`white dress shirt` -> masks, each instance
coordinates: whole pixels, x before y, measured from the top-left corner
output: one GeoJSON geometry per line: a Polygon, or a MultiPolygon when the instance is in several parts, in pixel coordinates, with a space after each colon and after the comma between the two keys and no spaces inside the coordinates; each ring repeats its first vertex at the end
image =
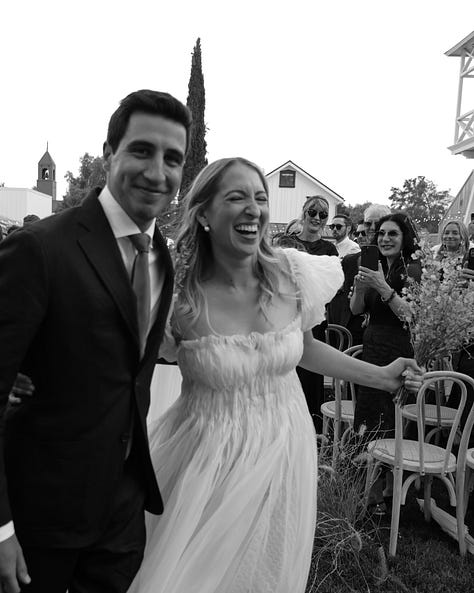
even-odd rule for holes
{"type": "Polygon", "coordinates": [[[360,246],[355,242],[350,239],[346,236],[343,240],[335,244],[338,254],[341,259],[349,254],[354,254],[360,252],[360,246]]]}
{"type": "MultiPolygon", "coordinates": [[[[141,232],[136,224],[123,209],[113,196],[107,186],[105,186],[98,198],[102,206],[120,250],[124,264],[130,278],[137,250],[133,245],[128,236],[134,234],[141,232]]],[[[145,233],[149,235],[152,240],[150,247],[149,258],[150,286],[151,292],[150,307],[151,305],[150,322],[150,328],[156,318],[161,294],[164,281],[164,271],[159,264],[159,254],[157,250],[153,245],[153,238],[156,222],[154,218],[145,233]]]]}

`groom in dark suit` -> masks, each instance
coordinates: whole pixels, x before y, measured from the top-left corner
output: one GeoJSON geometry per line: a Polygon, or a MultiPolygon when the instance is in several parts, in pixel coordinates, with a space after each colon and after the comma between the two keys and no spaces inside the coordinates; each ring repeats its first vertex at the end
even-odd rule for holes
{"type": "Polygon", "coordinates": [[[92,192],[80,206],[38,222],[11,235],[0,247],[0,578],[3,592],[26,591],[48,593],[125,593],[141,563],[145,540],[144,509],[156,514],[162,513],[162,502],[149,454],[146,424],[150,383],[172,298],[173,274],[169,251],[154,221],[178,192],[190,136],[191,117],[188,109],[169,94],[145,90],[127,95],[111,118],[104,153],[107,187],[92,192]],[[7,410],[8,394],[18,370],[31,377],[36,393],[20,406],[7,410]]]}

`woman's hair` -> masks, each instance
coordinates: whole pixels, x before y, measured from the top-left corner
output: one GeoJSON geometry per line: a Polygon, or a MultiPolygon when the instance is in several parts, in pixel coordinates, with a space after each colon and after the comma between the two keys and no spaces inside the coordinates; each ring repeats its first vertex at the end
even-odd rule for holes
{"type": "Polygon", "coordinates": [[[459,249],[459,254],[464,255],[468,250],[470,246],[469,235],[468,230],[466,226],[462,221],[456,220],[447,220],[442,226],[440,232],[440,247],[436,254],[436,259],[442,260],[445,257],[447,252],[446,247],[443,242],[443,236],[447,226],[451,224],[455,225],[458,229],[461,239],[461,243],[459,249]]]}
{"type": "Polygon", "coordinates": [[[387,205],[379,204],[372,204],[365,209],[363,214],[364,220],[374,217],[379,218],[390,215],[391,211],[387,205]]]}
{"type": "Polygon", "coordinates": [[[293,234],[297,234],[301,232],[302,226],[302,220],[299,218],[295,218],[297,219],[292,219],[287,225],[285,229],[284,234],[290,235],[293,234]]]}
{"type": "MultiPolygon", "coordinates": [[[[402,234],[402,246],[400,256],[396,262],[390,267],[390,279],[387,277],[387,282],[394,288],[398,290],[398,286],[393,286],[392,282],[399,276],[408,275],[408,268],[413,261],[411,257],[419,248],[419,237],[418,232],[412,220],[407,214],[401,213],[395,213],[382,217],[376,225],[376,232],[372,243],[378,245],[378,233],[382,225],[386,222],[390,221],[395,223],[399,228],[402,234]]],[[[379,253],[380,260],[385,273],[388,273],[388,263],[386,258],[383,254],[379,253]]]]}
{"type": "MultiPolygon", "coordinates": [[[[212,265],[213,255],[210,237],[197,218],[213,200],[226,171],[235,164],[241,164],[257,172],[267,193],[268,189],[266,178],[258,166],[244,158],[235,157],[220,159],[208,165],[198,174],[183,201],[184,210],[181,224],[176,243],[176,277],[177,297],[175,309],[180,320],[184,318],[191,325],[195,323],[201,314],[204,303],[204,293],[201,285],[212,265]]],[[[259,306],[265,311],[274,294],[279,294],[278,259],[268,241],[266,228],[261,228],[262,235],[254,263],[254,270],[260,285],[259,306]]]]}

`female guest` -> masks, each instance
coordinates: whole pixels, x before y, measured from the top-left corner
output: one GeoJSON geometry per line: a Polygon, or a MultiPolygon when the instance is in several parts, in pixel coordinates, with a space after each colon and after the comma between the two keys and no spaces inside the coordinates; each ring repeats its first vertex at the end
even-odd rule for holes
{"type": "Polygon", "coordinates": [[[296,236],[297,240],[304,248],[306,252],[312,255],[338,255],[337,249],[333,243],[322,238],[322,234],[329,215],[329,203],[323,196],[308,196],[302,210],[301,230],[296,236]]]}
{"type": "MultiPolygon", "coordinates": [[[[401,294],[409,276],[419,281],[421,277],[421,267],[418,261],[410,258],[417,248],[417,235],[411,219],[404,214],[396,213],[381,218],[376,228],[375,242],[380,252],[378,270],[374,271],[361,266],[354,282],[354,289],[350,303],[352,314],[370,313],[369,323],[364,333],[362,360],[378,365],[386,365],[400,356],[413,356],[413,351],[408,330],[404,327],[403,317],[408,311],[408,306],[401,294]]],[[[366,439],[372,439],[376,436],[392,436],[395,423],[394,414],[393,394],[371,387],[359,387],[355,409],[354,427],[355,433],[364,434],[366,439]]],[[[383,481],[379,480],[372,490],[369,502],[378,514],[384,514],[383,481]]]]}
{"type": "Polygon", "coordinates": [[[440,234],[441,240],[441,244],[434,247],[433,251],[436,258],[441,261],[445,259],[457,259],[461,263],[470,245],[467,227],[461,221],[455,220],[448,221],[442,226],[440,234]]]}
{"type": "MultiPolygon", "coordinates": [[[[298,249],[303,250],[312,255],[322,255],[339,256],[334,243],[321,238],[329,215],[329,203],[324,197],[315,195],[307,197],[302,209],[300,231],[291,237],[295,240],[298,249]]],[[[310,371],[298,366],[297,371],[315,427],[317,432],[322,431],[322,417],[320,409],[325,400],[324,385],[324,376],[310,371]]],[[[317,340],[325,341],[325,331],[328,323],[325,318],[322,323],[312,329],[313,335],[317,340]]]]}
{"type": "Polygon", "coordinates": [[[216,161],[201,171],[185,199],[183,226],[178,238],[177,293],[168,340],[161,352],[166,358],[177,357],[183,376],[181,396],[150,431],[151,452],[164,502],[164,515],[149,518],[145,559],[132,590],[142,593],[202,593],[245,592],[304,593],[310,563],[316,515],[316,446],[314,431],[295,370],[296,365],[392,392],[402,384],[402,373],[409,373],[404,382],[414,389],[420,385],[415,361],[400,359],[385,367],[377,367],[348,357],[313,338],[310,329],[324,318],[324,306],[343,280],[338,257],[313,257],[293,249],[271,249],[266,239],[269,216],[267,180],[258,167],[245,159],[235,158],[216,161]]]}

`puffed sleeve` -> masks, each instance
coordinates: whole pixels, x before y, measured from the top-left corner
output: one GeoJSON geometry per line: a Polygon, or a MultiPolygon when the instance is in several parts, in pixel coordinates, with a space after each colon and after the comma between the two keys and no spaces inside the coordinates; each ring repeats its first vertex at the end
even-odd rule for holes
{"type": "Polygon", "coordinates": [[[317,256],[289,248],[283,251],[289,262],[294,281],[298,289],[301,306],[302,330],[306,331],[325,320],[325,306],[335,295],[343,283],[344,277],[339,257],[323,255],[317,256]]]}

